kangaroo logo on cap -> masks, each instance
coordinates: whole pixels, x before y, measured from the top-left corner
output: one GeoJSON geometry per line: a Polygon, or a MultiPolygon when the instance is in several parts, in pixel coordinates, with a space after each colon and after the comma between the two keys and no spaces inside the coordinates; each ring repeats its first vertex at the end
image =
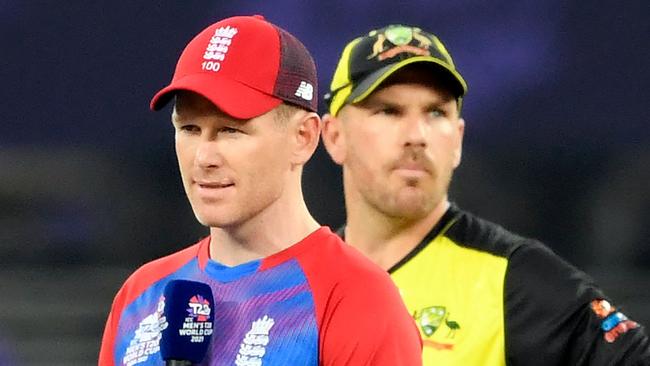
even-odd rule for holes
{"type": "Polygon", "coordinates": [[[225,27],[221,27],[216,29],[214,34],[207,45],[206,50],[203,56],[204,60],[201,65],[203,70],[208,70],[218,72],[221,66],[220,61],[224,61],[230,45],[231,45],[233,37],[237,34],[238,29],[230,26],[225,27]]]}
{"type": "Polygon", "coordinates": [[[377,39],[373,45],[372,53],[366,58],[369,60],[376,57],[380,61],[393,57],[402,52],[406,52],[418,55],[431,55],[429,48],[433,42],[426,35],[422,34],[420,29],[402,26],[394,26],[386,29],[381,33],[374,31],[369,34],[371,36],[377,36],[377,39]],[[409,44],[415,39],[417,42],[416,46],[409,44]],[[387,45],[387,41],[390,43],[387,45]]]}

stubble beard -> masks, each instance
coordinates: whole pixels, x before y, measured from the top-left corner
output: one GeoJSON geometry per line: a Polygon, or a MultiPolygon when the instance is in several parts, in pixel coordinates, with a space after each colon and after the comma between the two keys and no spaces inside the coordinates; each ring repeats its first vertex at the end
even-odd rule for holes
{"type": "Polygon", "coordinates": [[[443,177],[439,176],[433,178],[433,187],[425,187],[422,182],[415,180],[408,180],[396,187],[392,187],[384,185],[379,187],[378,194],[366,195],[366,198],[376,210],[380,212],[385,216],[390,218],[409,222],[421,220],[426,217],[445,199],[451,180],[451,175],[443,177]],[[443,180],[441,184],[436,180],[443,180]]]}

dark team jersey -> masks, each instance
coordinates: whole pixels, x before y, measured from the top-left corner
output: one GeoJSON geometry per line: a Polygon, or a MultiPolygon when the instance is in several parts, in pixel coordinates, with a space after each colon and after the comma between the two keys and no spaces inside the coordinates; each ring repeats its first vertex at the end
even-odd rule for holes
{"type": "Polygon", "coordinates": [[[415,325],[389,276],[351,247],[347,246],[327,228],[323,227],[289,248],[266,258],[229,268],[209,259],[209,237],[186,249],[167,257],[148,263],[136,271],[125,283],[116,296],[107,322],[100,353],[99,365],[163,365],[159,345],[164,304],[163,289],[171,279],[186,279],[206,283],[211,287],[214,297],[214,329],[208,353],[202,365],[268,366],[291,365],[420,365],[421,342],[415,325]]]}
{"type": "Polygon", "coordinates": [[[419,328],[423,342],[423,365],[457,365],[650,365],[650,344],[642,329],[617,309],[588,276],[563,260],[540,242],[518,236],[497,225],[481,219],[452,205],[439,222],[413,251],[389,270],[419,328]]]}

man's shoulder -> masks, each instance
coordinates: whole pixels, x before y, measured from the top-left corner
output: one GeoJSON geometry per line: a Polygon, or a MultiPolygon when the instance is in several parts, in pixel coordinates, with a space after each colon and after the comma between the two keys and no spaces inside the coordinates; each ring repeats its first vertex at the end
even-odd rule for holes
{"type": "Polygon", "coordinates": [[[344,288],[349,288],[373,286],[383,286],[387,283],[391,283],[390,278],[386,272],[355,248],[347,244],[337,235],[327,228],[318,238],[318,242],[311,246],[311,250],[302,252],[297,258],[308,277],[312,279],[314,283],[334,285],[344,288]]]}
{"type": "Polygon", "coordinates": [[[319,245],[317,250],[309,254],[318,257],[323,264],[328,263],[335,264],[338,272],[343,269],[348,270],[360,271],[365,274],[366,273],[372,276],[384,272],[379,266],[375,264],[356,248],[344,242],[342,238],[329,230],[319,245]]]}
{"type": "Polygon", "coordinates": [[[544,273],[553,269],[572,272],[580,272],[579,270],[558,255],[548,246],[539,240],[523,236],[513,232],[498,224],[475,215],[466,211],[458,210],[457,220],[446,235],[456,243],[464,247],[481,251],[505,258],[508,262],[509,272],[515,270],[519,273],[521,269],[529,271],[534,268],[536,273],[544,273]]]}
{"type": "Polygon", "coordinates": [[[156,277],[156,275],[161,274],[161,277],[173,272],[177,269],[193,259],[198,257],[199,252],[199,248],[209,240],[209,236],[185,248],[171,254],[153,260],[144,264],[133,273],[131,277],[147,277],[152,276],[156,277]]]}
{"type": "MultiPolygon", "coordinates": [[[[558,255],[549,247],[540,241],[513,233],[499,225],[468,212],[457,209],[456,220],[445,235],[455,243],[463,247],[485,252],[505,259],[507,264],[505,285],[507,294],[515,293],[519,295],[530,292],[532,296],[543,295],[548,303],[550,298],[561,300],[576,298],[575,294],[583,294],[576,299],[584,302],[594,297],[603,296],[591,277],[558,255]]],[[[544,299],[540,298],[536,303],[542,303],[544,299]]]]}
{"type": "Polygon", "coordinates": [[[188,247],[163,257],[151,261],[144,264],[137,269],[127,278],[120,291],[126,297],[124,302],[128,303],[154,283],[176,271],[189,262],[198,257],[199,250],[204,243],[209,239],[205,238],[188,247]]]}
{"type": "Polygon", "coordinates": [[[332,233],[311,255],[318,259],[318,267],[314,267],[313,288],[314,300],[321,341],[321,359],[326,363],[336,359],[347,359],[349,364],[404,364],[413,365],[420,364],[422,347],[418,331],[396,287],[387,272],[367,258],[358,250],[342,241],[338,236],[332,233]]]}
{"type": "Polygon", "coordinates": [[[454,222],[444,234],[458,245],[471,249],[482,251],[496,256],[503,257],[507,259],[511,257],[513,253],[522,247],[545,247],[545,245],[534,239],[520,235],[494,222],[476,215],[470,212],[454,207],[454,222]]]}

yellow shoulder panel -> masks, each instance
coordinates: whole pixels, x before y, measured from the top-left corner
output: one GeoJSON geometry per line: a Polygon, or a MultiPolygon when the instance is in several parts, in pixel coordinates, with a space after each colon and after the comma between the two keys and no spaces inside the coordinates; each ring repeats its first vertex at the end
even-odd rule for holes
{"type": "Polygon", "coordinates": [[[507,267],[507,259],[489,253],[461,246],[444,236],[438,236],[425,248],[391,275],[398,287],[409,310],[413,315],[422,336],[424,347],[423,355],[424,365],[505,365],[503,298],[505,272],[507,267]]]}

